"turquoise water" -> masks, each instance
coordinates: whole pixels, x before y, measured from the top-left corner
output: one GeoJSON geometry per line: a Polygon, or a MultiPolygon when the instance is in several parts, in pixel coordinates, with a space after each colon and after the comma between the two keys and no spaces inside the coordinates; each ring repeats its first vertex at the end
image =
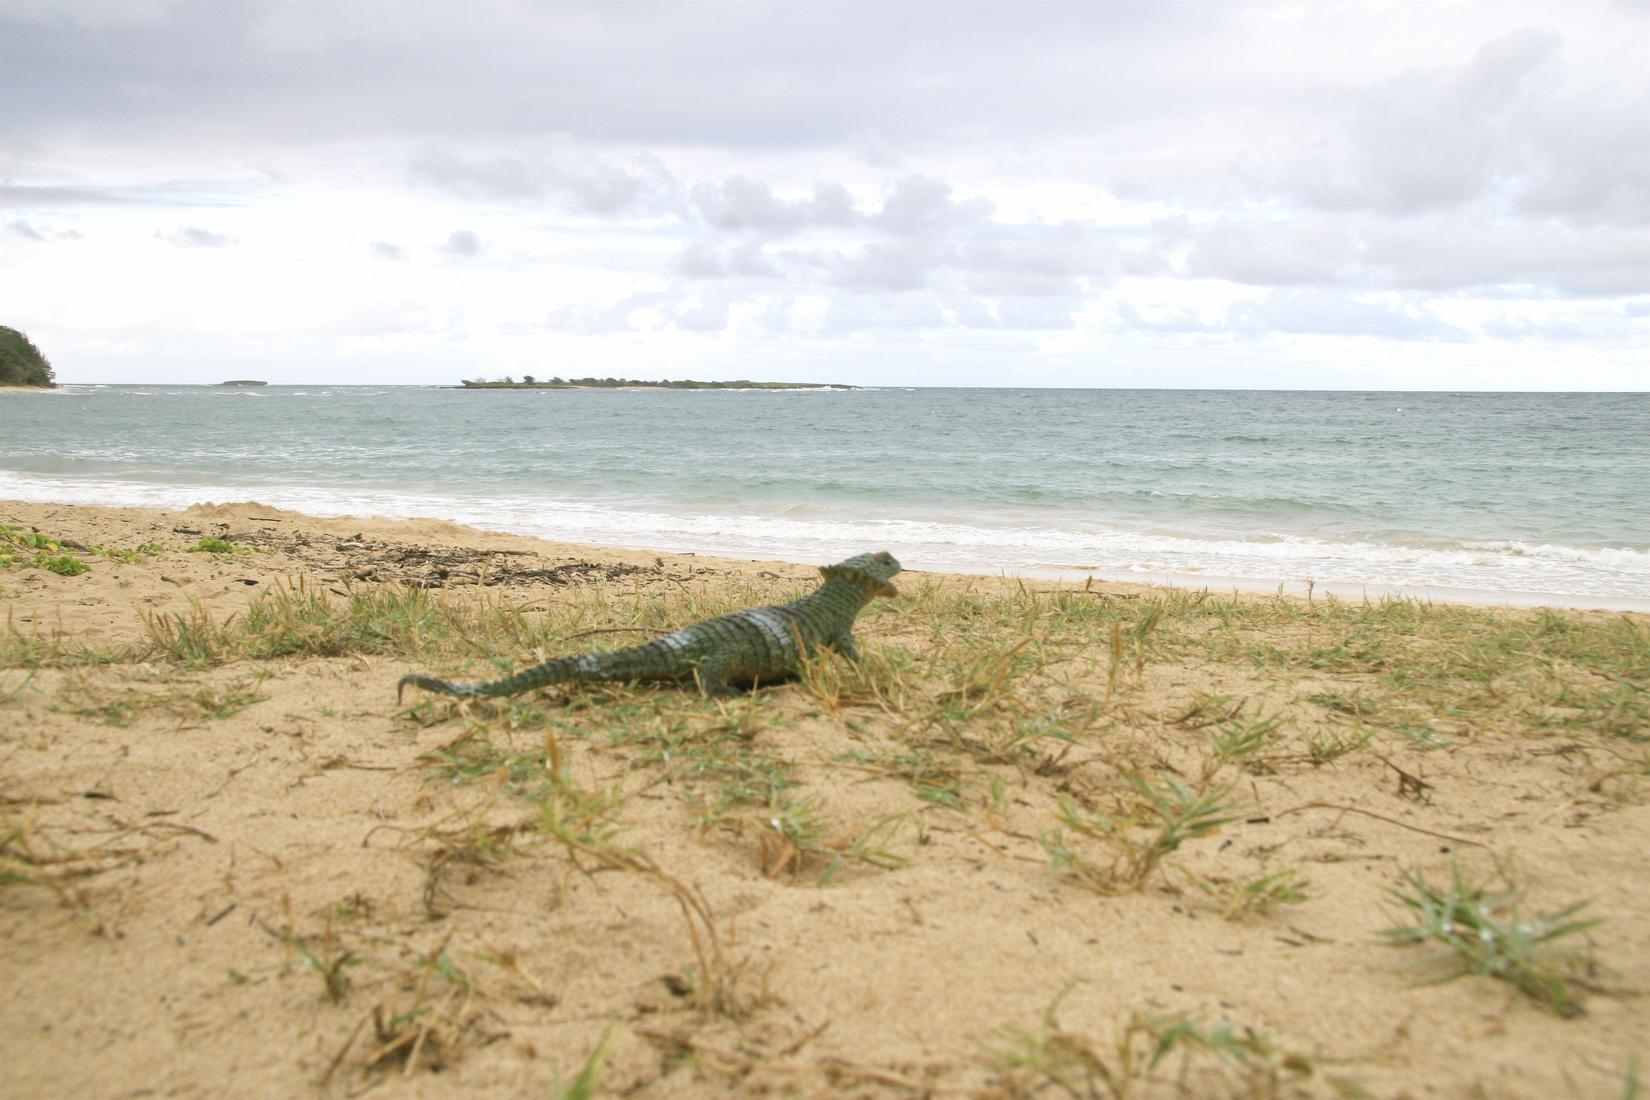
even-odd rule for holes
{"type": "Polygon", "coordinates": [[[572,541],[819,562],[867,549],[889,549],[913,568],[1180,580],[1195,583],[1448,593],[1626,606],[1650,599],[1650,395],[988,390],[744,391],[471,391],[418,387],[70,387],[50,395],[0,398],[0,498],[175,506],[201,501],[255,500],[319,514],[423,515],[572,541]]]}

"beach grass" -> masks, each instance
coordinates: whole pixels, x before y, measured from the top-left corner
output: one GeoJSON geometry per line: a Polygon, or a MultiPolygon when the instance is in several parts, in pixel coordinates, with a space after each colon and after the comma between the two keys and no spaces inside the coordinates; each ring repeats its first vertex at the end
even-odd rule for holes
{"type": "Polygon", "coordinates": [[[1341,1071],[1341,1059],[1325,1058],[1283,1045],[1266,1034],[1220,1022],[1205,1024],[1186,1016],[1164,1016],[1132,1011],[1099,1036],[1060,1025],[1057,1012],[1070,986],[1044,1012],[1038,1026],[1007,1025],[982,1046],[983,1061],[995,1071],[992,1097],[1030,1098],[1051,1090],[1058,1095],[1126,1100],[1144,1094],[1165,1077],[1179,1081],[1179,1095],[1278,1097],[1297,1095],[1328,1095],[1354,1100],[1371,1096],[1355,1075],[1341,1071]],[[1176,1062],[1173,1074],[1160,1073],[1176,1062]]]}
{"type": "MultiPolygon", "coordinates": [[[[865,663],[848,671],[825,665],[804,669],[803,682],[827,705],[876,703],[973,752],[1015,754],[1027,739],[1069,736],[1073,722],[1037,732],[1035,718],[1001,729],[1011,716],[1048,716],[1041,699],[1064,676],[1099,665],[1107,691],[1089,698],[1096,722],[1158,661],[1250,668],[1263,680],[1316,684],[1323,677],[1340,678],[1334,688],[1305,691],[1286,712],[1224,716],[1213,745],[1224,756],[1255,754],[1278,729],[1316,711],[1366,727],[1399,732],[1423,745],[1471,734],[1477,719],[1515,717],[1525,728],[1596,733],[1641,742],[1650,738],[1650,628],[1628,616],[1560,611],[1502,611],[1393,599],[1363,602],[1258,598],[1173,590],[1124,600],[1071,589],[1021,588],[991,595],[931,584],[868,610],[861,630],[874,635],[877,622],[896,623],[902,646],[869,646],[865,663]],[[1002,742],[981,743],[976,729],[985,718],[1002,742]]],[[[754,583],[624,598],[604,589],[580,590],[555,603],[527,608],[495,601],[459,602],[424,588],[362,585],[340,596],[299,581],[263,594],[237,615],[218,617],[203,608],[147,616],[148,649],[110,650],[8,624],[0,641],[0,668],[166,659],[194,668],[288,656],[392,655],[438,665],[457,674],[487,675],[570,650],[615,648],[732,609],[794,596],[797,591],[754,583]]],[[[1320,761],[1353,746],[1323,740],[1314,751],[1320,761]]]]}
{"type": "MultiPolygon", "coordinates": [[[[394,698],[402,672],[486,680],[565,653],[625,647],[727,610],[793,599],[811,582],[769,573],[652,575],[557,587],[431,587],[254,571],[247,554],[196,545],[133,551],[122,567],[157,570],[184,559],[230,584],[245,572],[260,583],[234,602],[186,591],[137,612],[123,642],[12,617],[0,634],[0,711],[38,723],[62,719],[128,744],[238,736],[249,767],[286,748],[302,768],[281,789],[286,800],[359,767],[373,776],[368,823],[348,844],[364,859],[412,868],[414,907],[380,915],[395,894],[340,890],[335,869],[259,933],[280,964],[235,963],[236,982],[303,986],[308,1010],[340,1013],[313,1078],[360,1087],[396,1075],[448,1072],[498,1043],[499,1019],[526,1019],[566,996],[589,1023],[553,1063],[575,1067],[565,1082],[539,1057],[549,1094],[580,1095],[682,1072],[706,1095],[746,1080],[916,1095],[930,1066],[838,1052],[804,1069],[797,1054],[827,1018],[797,976],[847,964],[798,946],[787,971],[766,952],[766,914],[836,911],[918,951],[964,916],[1030,913],[1000,941],[1090,958],[1128,951],[1126,936],[1089,951],[1083,934],[1165,928],[1221,944],[1194,982],[1239,959],[1264,983],[1324,958],[1411,1014],[1431,1014],[1441,983],[1475,974],[1438,1013],[1495,1013],[1499,1026],[1585,1028],[1630,987],[1605,979],[1631,957],[1619,895],[1552,881],[1566,866],[1550,855],[1524,872],[1528,802],[1543,815],[1637,813],[1650,801],[1650,626],[1627,614],[1484,609],[1406,600],[1349,601],[911,576],[859,618],[859,662],[822,653],[791,682],[725,699],[658,685],[570,684],[505,699],[394,698]],[[519,920],[573,941],[561,986],[546,985],[495,930],[519,920]],[[593,980],[639,950],[652,962],[655,994],[593,980]],[[1476,774],[1506,759],[1521,769],[1494,785],[1497,817],[1474,819],[1476,774]]],[[[1059,983],[990,1003],[944,1051],[945,1069],[977,1096],[1363,1095],[1364,1057],[1397,1038],[1313,1041],[1312,1018],[1280,1009],[1243,1019],[1187,991],[1184,967],[1172,987],[1139,980],[1116,998],[1082,985],[1025,1026],[1059,983]]],[[[92,887],[209,840],[119,807],[91,842],[73,813],[7,814],[0,826],[0,887],[13,898],[40,891],[82,926],[107,932],[132,906],[92,887]]],[[[1379,1054],[1374,1079],[1420,1086],[1379,1054]]]]}
{"type": "Polygon", "coordinates": [[[1404,873],[1405,886],[1392,894],[1410,919],[1382,932],[1383,940],[1395,946],[1429,946],[1435,949],[1420,960],[1419,966],[1436,971],[1427,981],[1442,982],[1469,976],[1481,976],[1508,982],[1537,1002],[1564,1016],[1578,1015],[1582,1010],[1578,995],[1600,971],[1592,947],[1571,941],[1602,922],[1579,916],[1591,903],[1582,900],[1548,913],[1527,917],[1523,907],[1523,890],[1515,884],[1515,871],[1502,861],[1490,877],[1474,882],[1456,865],[1452,865],[1448,885],[1438,886],[1416,869],[1404,873]]]}

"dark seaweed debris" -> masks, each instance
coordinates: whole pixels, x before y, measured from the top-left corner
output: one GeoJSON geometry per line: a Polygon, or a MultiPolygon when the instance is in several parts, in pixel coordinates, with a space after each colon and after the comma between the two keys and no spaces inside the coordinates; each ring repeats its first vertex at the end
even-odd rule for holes
{"type": "Polygon", "coordinates": [[[341,538],[256,529],[222,533],[224,541],[280,553],[318,572],[332,573],[344,579],[434,588],[476,585],[507,588],[541,586],[561,587],[629,577],[666,579],[671,576],[662,567],[577,560],[548,565],[538,556],[524,551],[479,549],[467,547],[407,545],[370,539],[360,534],[341,538]]]}

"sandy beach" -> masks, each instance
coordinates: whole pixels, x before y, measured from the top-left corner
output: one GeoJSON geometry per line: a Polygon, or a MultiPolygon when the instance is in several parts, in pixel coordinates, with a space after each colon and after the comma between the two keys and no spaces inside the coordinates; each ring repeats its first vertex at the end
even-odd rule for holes
{"type": "Polygon", "coordinates": [[[1650,615],[1288,597],[927,574],[915,563],[859,620],[860,665],[826,658],[797,682],[726,699],[629,684],[558,688],[488,704],[395,692],[404,672],[486,679],[558,654],[625,645],[734,608],[791,599],[814,583],[812,567],[568,545],[420,520],[318,519],[249,502],[165,511],[0,502],[0,962],[9,992],[0,1005],[0,1096],[561,1096],[583,1070],[602,1096],[1621,1098],[1646,1073],[1650,898],[1642,883],[1650,828],[1650,615]]]}

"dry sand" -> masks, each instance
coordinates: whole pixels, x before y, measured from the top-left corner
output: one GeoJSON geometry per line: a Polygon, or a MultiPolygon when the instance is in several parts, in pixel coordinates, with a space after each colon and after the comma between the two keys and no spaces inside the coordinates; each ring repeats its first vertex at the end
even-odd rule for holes
{"type": "MultiPolygon", "coordinates": [[[[1043,846],[1062,796],[1103,808],[1121,757],[1184,778],[1190,702],[1215,694],[1285,714],[1294,733],[1314,736],[1300,679],[1212,655],[1130,671],[1112,716],[1057,753],[992,763],[863,700],[832,709],[796,683],[721,702],[666,689],[597,688],[525,699],[529,710],[396,701],[395,680],[422,660],[355,655],[234,662],[196,670],[151,654],[108,664],[0,667],[0,813],[32,855],[32,880],[1,885],[0,1096],[548,1096],[554,1069],[569,1080],[611,1024],[614,1038],[597,1096],[1208,1096],[1621,1097],[1650,1043],[1642,996],[1650,986],[1650,788],[1643,742],[1476,719],[1435,751],[1384,728],[1362,749],[1322,763],[1295,757],[1236,771],[1244,816],[1183,848],[1139,890],[1108,897],[1054,871],[1043,846]],[[1411,868],[1445,882],[1452,858],[1479,875],[1494,854],[1513,856],[1532,914],[1590,898],[1596,958],[1574,1018],[1548,1011],[1506,983],[1475,978],[1419,986],[1416,951],[1377,941],[1402,915],[1391,894],[1411,868]],[[683,744],[726,734],[793,768],[796,788],[846,838],[886,823],[894,869],[850,861],[832,877],[759,831],[699,830],[704,788],[618,737],[631,715],[676,715],[683,744]],[[545,746],[545,720],[571,775],[589,791],[622,790],[618,840],[670,876],[614,870],[513,829],[532,808],[491,779],[435,783],[431,756],[479,728],[498,746],[529,755],[545,746]],[[1258,1069],[1185,1044],[1148,1072],[1139,1058],[1113,1093],[1104,1074],[1126,1074],[1114,1040],[1129,1020],[1184,1018],[1205,1029],[1228,1023],[1258,1069]],[[1230,918],[1192,880],[1256,875],[1288,866],[1305,876],[1309,900],[1230,918]],[[957,794],[944,799],[892,771],[854,762],[920,746],[957,794]],[[723,983],[720,1005],[701,1004],[692,987],[709,967],[723,983]],[[689,887],[711,923],[693,925],[671,880],[689,887]],[[453,838],[487,834],[498,846],[491,864],[453,838]],[[721,959],[699,960],[689,928],[720,945],[721,959]],[[1263,1045],[1325,1059],[1307,1073],[1263,1045]]],[[[142,615],[207,609],[221,619],[285,582],[332,592],[382,582],[447,585],[450,599],[545,605],[601,589],[619,606],[756,588],[780,599],[810,583],[810,568],[553,544],[426,521],[322,520],[247,503],[168,512],[0,502],[0,520],[92,547],[168,546],[129,565],[96,556],[82,576],[0,566],[0,610],[16,635],[139,647],[149,638],[142,615]],[[233,556],[182,552],[202,536],[258,547],[233,556]]],[[[917,654],[946,643],[880,610],[861,619],[861,644],[917,654]]],[[[907,574],[898,583],[990,597],[1014,582],[907,574]]],[[[1107,691],[1105,661],[1074,664],[1061,690],[1073,698],[1107,691]]],[[[1356,697],[1358,675],[1319,678],[1356,697]]],[[[1125,601],[1143,591],[1115,586],[1089,595],[1125,601]]]]}

